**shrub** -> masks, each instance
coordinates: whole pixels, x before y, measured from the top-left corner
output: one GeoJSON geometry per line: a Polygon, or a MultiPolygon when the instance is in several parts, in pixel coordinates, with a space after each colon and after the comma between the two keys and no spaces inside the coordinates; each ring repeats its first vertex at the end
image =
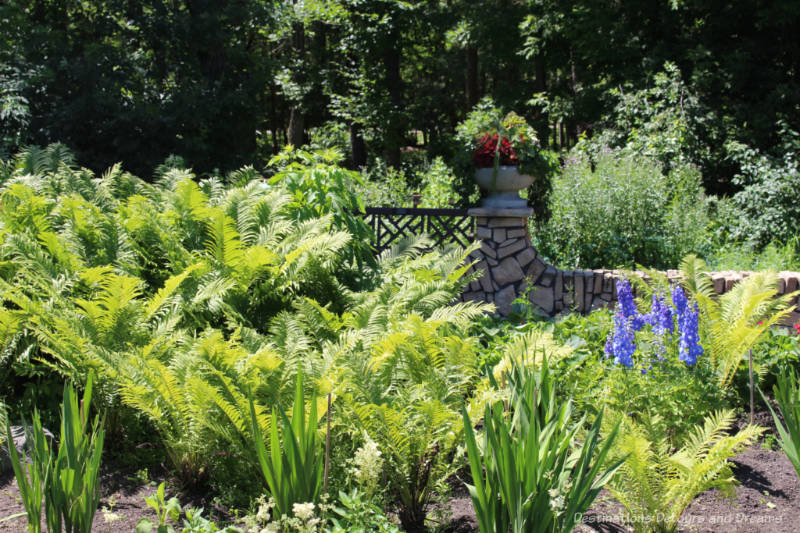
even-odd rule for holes
{"type": "Polygon", "coordinates": [[[785,243],[800,233],[800,204],[797,200],[797,192],[800,188],[800,168],[797,155],[800,150],[800,135],[782,124],[780,135],[782,139],[781,155],[775,156],[769,155],[739,143],[729,143],[728,148],[731,158],[740,164],[740,171],[734,178],[734,183],[743,188],[732,197],[738,211],[738,216],[730,230],[733,238],[754,245],[757,250],[773,241],[785,243]]]}
{"type": "Polygon", "coordinates": [[[549,222],[534,231],[542,252],[561,264],[586,268],[643,265],[662,268],[674,267],[685,254],[704,247],[707,211],[697,170],[687,166],[678,166],[665,173],[660,165],[651,159],[636,156],[627,151],[606,149],[594,159],[573,149],[562,173],[554,179],[550,202],[551,217],[549,222]]]}

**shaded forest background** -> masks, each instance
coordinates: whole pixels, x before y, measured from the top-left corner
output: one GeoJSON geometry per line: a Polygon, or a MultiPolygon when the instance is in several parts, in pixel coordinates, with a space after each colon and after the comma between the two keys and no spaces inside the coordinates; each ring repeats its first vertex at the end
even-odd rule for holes
{"type": "Polygon", "coordinates": [[[780,145],[780,131],[800,130],[800,93],[796,79],[800,63],[800,3],[787,1],[609,1],[499,0],[490,2],[347,0],[293,2],[188,0],[182,1],[5,1],[0,8],[0,69],[3,151],[8,154],[27,144],[66,143],[87,167],[101,171],[119,160],[136,173],[147,175],[170,154],[179,154],[199,173],[235,169],[244,163],[263,162],[287,143],[301,145],[323,127],[344,139],[350,166],[361,167],[378,155],[391,167],[401,166],[409,145],[424,148],[428,157],[451,154],[453,128],[482,96],[491,96],[502,107],[523,113],[538,130],[544,145],[557,150],[574,145],[581,137],[612,129],[632,131],[642,115],[671,111],[660,118],[683,121],[678,140],[701,170],[708,192],[731,193],[731,178],[739,169],[727,146],[732,140],[769,153],[780,145]],[[625,95],[654,89],[656,76],[666,70],[678,87],[663,109],[654,111],[640,98],[633,109],[625,95]]]}

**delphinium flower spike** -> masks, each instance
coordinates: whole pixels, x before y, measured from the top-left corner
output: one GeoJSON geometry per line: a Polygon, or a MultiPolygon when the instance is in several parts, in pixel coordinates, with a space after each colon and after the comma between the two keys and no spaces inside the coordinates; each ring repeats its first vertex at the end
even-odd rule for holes
{"type": "Polygon", "coordinates": [[[619,311],[623,317],[629,320],[633,331],[639,331],[646,323],[645,317],[638,312],[633,296],[631,286],[627,279],[621,278],[616,282],[617,297],[619,304],[619,311]]]}

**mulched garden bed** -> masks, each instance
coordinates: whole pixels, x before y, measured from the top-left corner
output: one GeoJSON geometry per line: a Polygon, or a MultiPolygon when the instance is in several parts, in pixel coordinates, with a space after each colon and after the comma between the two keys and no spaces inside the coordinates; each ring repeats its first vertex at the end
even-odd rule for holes
{"type": "MultiPolygon", "coordinates": [[[[736,477],[742,483],[737,489],[737,499],[732,503],[719,499],[713,490],[702,494],[689,507],[683,517],[679,531],[688,533],[735,532],[795,533],[800,523],[800,482],[791,464],[782,451],[763,449],[761,444],[755,444],[733,459],[736,477]]],[[[132,533],[138,520],[143,517],[155,518],[155,513],[145,505],[144,498],[154,492],[158,483],[164,480],[164,475],[154,475],[148,483],[134,472],[115,470],[111,466],[102,474],[102,506],[107,506],[111,496],[117,501],[113,511],[122,518],[111,524],[104,522],[103,514],[98,511],[93,528],[97,533],[132,533]]],[[[629,531],[622,522],[623,508],[604,491],[576,530],[583,532],[620,532],[629,531]]],[[[451,516],[449,531],[453,533],[472,533],[478,530],[468,493],[463,489],[457,489],[449,504],[451,516]]],[[[24,511],[13,473],[0,477],[0,520],[24,511]]],[[[25,515],[0,522],[0,532],[27,532],[25,515]]],[[[201,495],[181,496],[181,503],[185,505],[205,506],[206,510],[214,511],[201,495]]],[[[175,493],[168,484],[168,496],[175,493]]]]}

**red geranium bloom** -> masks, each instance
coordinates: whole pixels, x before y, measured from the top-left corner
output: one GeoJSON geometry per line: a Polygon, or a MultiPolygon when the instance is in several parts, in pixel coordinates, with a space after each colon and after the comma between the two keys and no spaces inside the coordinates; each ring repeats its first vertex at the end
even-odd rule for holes
{"type": "MultiPolygon", "coordinates": [[[[497,133],[491,135],[487,134],[480,139],[474,154],[473,161],[477,168],[492,168],[494,164],[495,153],[497,149],[498,135],[497,133]]],[[[499,165],[515,166],[519,163],[518,159],[508,138],[504,136],[500,142],[500,158],[499,165]]]]}

